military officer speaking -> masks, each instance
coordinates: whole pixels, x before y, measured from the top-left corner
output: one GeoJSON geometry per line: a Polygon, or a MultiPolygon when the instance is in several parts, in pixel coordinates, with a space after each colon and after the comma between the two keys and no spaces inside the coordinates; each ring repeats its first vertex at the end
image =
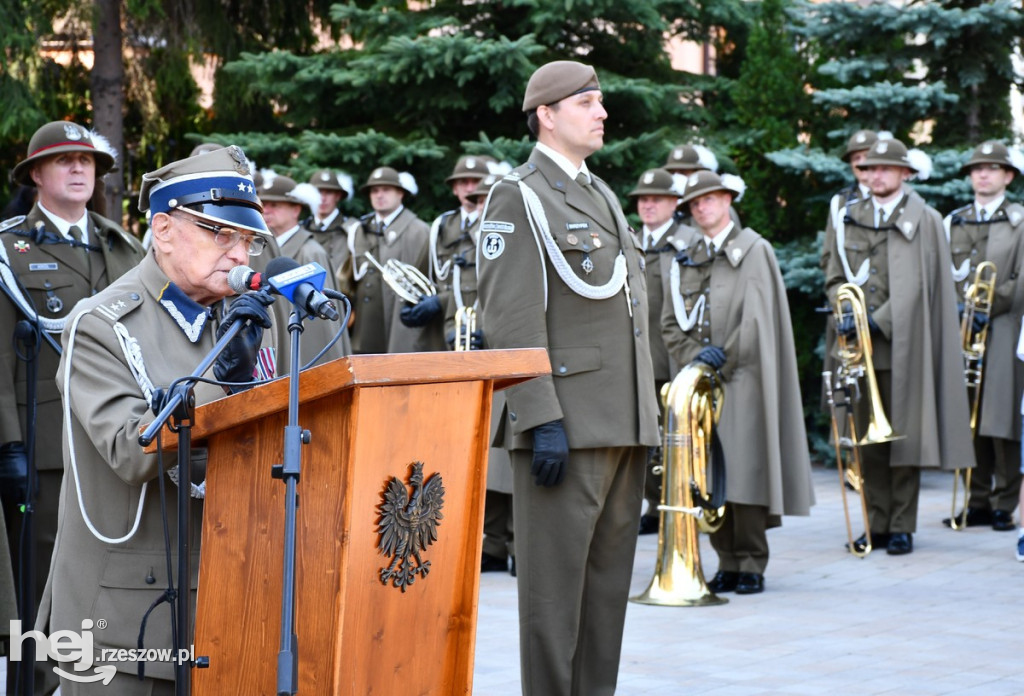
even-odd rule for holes
{"type": "MultiPolygon", "coordinates": [[[[72,122],[55,121],[38,128],[28,144],[28,156],[11,170],[12,181],[35,188],[39,198],[26,217],[8,220],[0,225],[0,282],[7,291],[0,298],[0,392],[5,395],[0,405],[0,442],[4,464],[4,508],[12,553],[22,557],[33,556],[35,588],[24,588],[38,602],[42,595],[57,527],[58,501],[63,468],[61,439],[57,435],[62,420],[59,396],[54,381],[59,359],[59,335],[73,306],[81,299],[89,297],[138,264],[143,255],[142,246],[114,222],[87,210],[98,177],[114,168],[115,156],[96,144],[102,141],[87,129],[72,122]],[[22,538],[22,513],[19,506],[24,503],[30,450],[37,468],[33,520],[35,548],[22,538]],[[19,323],[27,320],[35,344],[16,351],[14,338],[19,323]],[[34,361],[35,379],[31,379],[30,361],[34,361]],[[35,405],[35,417],[30,419],[30,407],[35,405]]],[[[11,668],[7,673],[13,678],[19,670],[11,668]]]]}
{"type": "MultiPolygon", "coordinates": [[[[983,260],[995,264],[995,285],[988,313],[979,308],[974,314],[969,329],[975,337],[984,330],[987,334],[982,363],[982,383],[969,396],[979,398],[974,446],[977,466],[972,472],[966,526],[990,525],[996,531],[1014,530],[1013,511],[1017,504],[1021,480],[1020,463],[1021,420],[1017,415],[1024,379],[1024,364],[1014,358],[1014,340],[1019,330],[1024,297],[1021,274],[1024,263],[1024,206],[1006,200],[1006,189],[1024,165],[1020,153],[999,142],[987,141],[976,147],[960,174],[969,176],[976,200],[946,216],[944,222],[952,256],[951,269],[962,314],[967,286],[978,283],[977,268],[983,260]]],[[[948,518],[942,521],[949,527],[952,521],[948,518]]]]}
{"type": "MultiPolygon", "coordinates": [[[[204,376],[235,384],[231,391],[242,389],[256,377],[272,377],[262,356],[264,330],[271,327],[267,293],[246,293],[225,306],[223,300],[232,294],[227,273],[264,249],[269,235],[242,150],[232,146],[174,162],[144,176],[139,206],[149,217],[153,231],[151,249],[141,263],[99,294],[79,302],[62,335],[65,349],[56,378],[64,405],[64,473],[60,520],[47,590],[49,606],[39,619],[49,618],[51,631],[80,632],[89,621],[104,628],[94,634],[96,649],[173,648],[169,611],[157,604],[169,586],[164,520],[172,531],[177,526],[177,485],[175,453],[145,454],[138,440],[139,428],[161,408],[160,393],[174,381],[193,373],[231,321],[247,322],[204,376]]],[[[112,683],[61,677],[62,696],[106,695],[143,696],[174,693],[174,663],[166,661],[145,662],[145,682],[139,679],[137,662],[116,662],[112,683]]],[[[193,572],[198,573],[203,487],[192,482],[193,572]]],[[[194,388],[197,405],[226,395],[223,386],[200,383],[194,388]]],[[[194,475],[201,482],[206,451],[192,449],[194,475]]],[[[77,676],[71,666],[65,663],[65,675],[77,676]]]]}
{"type": "Polygon", "coordinates": [[[488,348],[544,347],[548,350],[553,374],[508,389],[502,438],[512,457],[523,694],[534,696],[607,696],[615,692],[625,614],[642,499],[647,448],[658,443],[657,416],[649,343],[644,259],[612,190],[589,172],[585,159],[603,146],[606,113],[595,69],[575,61],[555,61],[536,69],[527,86],[522,109],[537,143],[527,162],[493,186],[481,220],[478,262],[479,297],[488,348]]]}

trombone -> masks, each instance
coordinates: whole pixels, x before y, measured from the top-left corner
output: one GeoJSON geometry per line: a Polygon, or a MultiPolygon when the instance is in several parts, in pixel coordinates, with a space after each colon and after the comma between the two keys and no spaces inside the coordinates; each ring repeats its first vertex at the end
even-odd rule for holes
{"type": "Polygon", "coordinates": [[[826,398],[830,410],[832,433],[841,488],[849,551],[857,557],[866,557],[872,550],[870,525],[862,473],[860,450],[862,446],[898,440],[904,436],[895,434],[883,410],[876,380],[872,357],[873,352],[863,293],[858,285],[846,283],[838,287],[834,310],[838,363],[834,382],[832,371],[822,372],[826,398]],[[867,545],[859,552],[855,546],[845,485],[848,477],[859,497],[867,545]],[[861,379],[865,383],[869,409],[869,423],[864,436],[858,439],[852,405],[861,398],[861,379]],[[855,332],[853,340],[838,330],[846,316],[853,316],[855,332]],[[847,437],[840,437],[838,413],[839,406],[846,411],[847,437]],[[843,392],[842,403],[836,403],[835,392],[843,392]],[[849,450],[849,458],[844,460],[843,449],[849,450]]]}
{"type": "Polygon", "coordinates": [[[436,288],[427,277],[419,269],[412,265],[393,258],[389,259],[382,265],[368,250],[364,256],[381,274],[383,280],[400,298],[409,303],[415,305],[425,297],[437,294],[436,288]]]}
{"type": "Polygon", "coordinates": [[[472,336],[476,329],[476,310],[471,306],[462,306],[456,311],[455,318],[455,338],[454,351],[467,351],[472,350],[472,336]]]}
{"type": "MultiPolygon", "coordinates": [[[[965,379],[970,405],[970,424],[972,437],[976,436],[981,397],[984,360],[988,328],[988,321],[979,331],[974,331],[974,319],[977,314],[989,315],[995,293],[996,267],[992,261],[980,262],[975,270],[974,280],[965,290],[963,311],[960,329],[965,379]]],[[[950,528],[958,531],[965,528],[969,502],[972,469],[954,469],[952,508],[950,528]],[[960,473],[963,472],[964,483],[963,502],[959,519],[956,514],[960,473]]]]}

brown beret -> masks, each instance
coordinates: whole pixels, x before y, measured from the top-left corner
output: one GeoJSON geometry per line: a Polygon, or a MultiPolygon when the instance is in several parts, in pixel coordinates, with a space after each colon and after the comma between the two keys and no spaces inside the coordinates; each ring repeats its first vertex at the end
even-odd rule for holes
{"type": "Polygon", "coordinates": [[[522,110],[528,112],[541,106],[555,103],[575,94],[592,90],[600,90],[600,85],[595,71],[593,67],[574,61],[555,61],[543,65],[534,72],[527,85],[522,110]]]}

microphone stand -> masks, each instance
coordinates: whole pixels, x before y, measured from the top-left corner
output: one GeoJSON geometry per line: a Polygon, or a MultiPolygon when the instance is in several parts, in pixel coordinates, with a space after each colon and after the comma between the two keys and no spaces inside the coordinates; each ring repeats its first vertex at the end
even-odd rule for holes
{"type": "Polygon", "coordinates": [[[298,642],[295,630],[296,597],[295,586],[296,547],[297,487],[301,472],[301,446],[310,442],[310,432],[301,428],[298,424],[299,394],[300,347],[303,319],[310,316],[296,305],[290,316],[288,328],[291,344],[289,383],[288,420],[285,428],[283,465],[275,465],[272,470],[272,478],[282,479],[286,487],[285,504],[285,531],[283,557],[282,598],[280,636],[280,648],[277,661],[277,696],[290,696],[298,692],[298,642]]]}
{"type": "MultiPolygon", "coordinates": [[[[175,660],[175,696],[190,696],[192,660],[181,660],[191,636],[191,510],[191,432],[195,409],[194,379],[184,379],[171,388],[160,411],[138,440],[143,447],[148,446],[168,420],[173,419],[169,429],[178,432],[178,487],[177,500],[178,568],[176,610],[176,628],[173,639],[175,660]]],[[[204,375],[228,344],[244,326],[245,321],[233,321],[212,349],[190,376],[195,378],[204,375]]],[[[195,667],[209,667],[209,660],[206,656],[195,658],[195,667]]]]}

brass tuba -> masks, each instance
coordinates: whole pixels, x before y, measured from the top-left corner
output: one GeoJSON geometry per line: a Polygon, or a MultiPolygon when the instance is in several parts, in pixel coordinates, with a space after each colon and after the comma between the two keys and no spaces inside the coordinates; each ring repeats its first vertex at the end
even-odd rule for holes
{"type": "Polygon", "coordinates": [[[862,446],[902,439],[903,436],[895,434],[883,410],[872,359],[872,348],[866,308],[862,290],[856,284],[846,283],[839,286],[834,307],[838,363],[834,383],[831,371],[823,372],[826,400],[830,408],[832,433],[840,481],[848,541],[848,548],[855,556],[864,557],[872,551],[870,526],[862,477],[860,450],[862,446]],[[858,494],[867,544],[863,551],[858,551],[855,547],[846,490],[847,479],[858,494]],[[861,398],[861,379],[865,384],[870,413],[867,430],[862,438],[858,438],[852,405],[861,398]],[[852,340],[838,330],[845,316],[852,316],[856,332],[852,340]],[[837,407],[845,408],[847,419],[847,437],[841,437],[837,407]],[[836,404],[835,392],[840,392],[844,395],[842,404],[836,404]],[[849,450],[849,460],[844,460],[843,449],[849,450]]]}
{"type": "Polygon", "coordinates": [[[647,589],[630,600],[638,603],[665,606],[701,606],[723,604],[729,600],[714,595],[705,584],[700,561],[698,529],[711,533],[721,526],[724,514],[725,482],[721,459],[713,456],[713,430],[721,412],[723,390],[713,369],[701,363],[690,363],[662,391],[665,422],[664,426],[661,504],[659,508],[659,532],[655,573],[647,589]],[[711,481],[707,480],[709,464],[712,468],[711,481]]]}
{"type": "Polygon", "coordinates": [[[382,266],[368,250],[364,256],[381,274],[383,280],[400,298],[409,303],[415,305],[425,297],[437,294],[436,288],[426,276],[416,267],[393,258],[387,260],[382,266]]]}
{"type": "Polygon", "coordinates": [[[476,310],[471,306],[464,306],[457,309],[454,320],[455,322],[455,336],[454,351],[467,351],[472,350],[472,335],[476,330],[476,310]]]}
{"type": "MultiPolygon", "coordinates": [[[[995,291],[996,273],[996,265],[989,261],[980,262],[975,270],[974,280],[965,290],[963,311],[960,329],[965,378],[970,404],[970,424],[972,436],[976,435],[982,387],[983,370],[988,328],[988,322],[978,331],[974,330],[974,318],[976,314],[990,314],[995,291]]],[[[952,510],[950,521],[950,527],[955,530],[962,530],[966,525],[966,518],[970,498],[971,468],[954,470],[952,510]],[[957,510],[958,488],[961,472],[963,472],[964,488],[961,518],[957,519],[957,510]]]]}

